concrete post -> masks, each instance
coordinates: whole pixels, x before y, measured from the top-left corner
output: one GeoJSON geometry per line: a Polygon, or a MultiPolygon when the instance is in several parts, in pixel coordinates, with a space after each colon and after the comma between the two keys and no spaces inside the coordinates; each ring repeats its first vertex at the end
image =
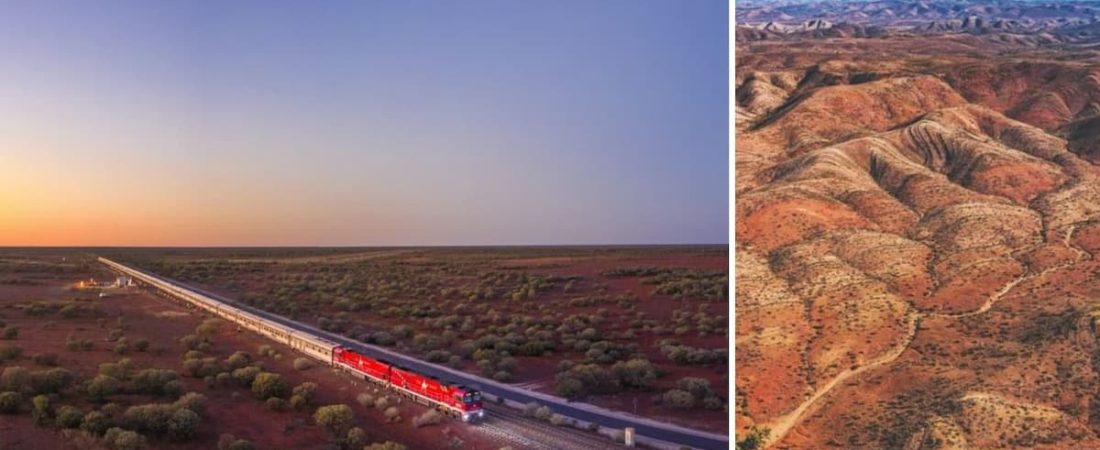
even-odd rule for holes
{"type": "Polygon", "coordinates": [[[635,437],[634,439],[635,429],[632,427],[628,427],[624,429],[624,444],[628,447],[635,447],[635,437]]]}

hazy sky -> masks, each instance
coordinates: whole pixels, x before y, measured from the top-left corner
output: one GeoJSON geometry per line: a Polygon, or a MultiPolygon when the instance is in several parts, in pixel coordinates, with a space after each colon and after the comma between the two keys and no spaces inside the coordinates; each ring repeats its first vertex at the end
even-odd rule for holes
{"type": "Polygon", "coordinates": [[[435,245],[647,243],[724,243],[728,241],[727,66],[727,3],[720,0],[653,0],[501,1],[152,2],[148,1],[3,2],[0,6],[0,245],[435,245]]]}

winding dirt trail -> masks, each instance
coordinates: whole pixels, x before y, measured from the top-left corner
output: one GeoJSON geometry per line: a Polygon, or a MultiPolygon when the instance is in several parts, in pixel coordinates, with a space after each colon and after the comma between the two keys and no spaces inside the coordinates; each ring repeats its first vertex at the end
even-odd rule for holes
{"type": "Polygon", "coordinates": [[[801,421],[803,417],[817,401],[831,391],[834,387],[848,379],[876,367],[892,362],[908,348],[915,336],[919,324],[920,314],[912,312],[908,315],[908,331],[903,341],[886,353],[869,362],[854,369],[845,369],[815,392],[812,396],[800,404],[798,408],[779,418],[769,425],[773,438],[769,442],[768,447],[782,440],[790,430],[801,421]]]}
{"type": "Polygon", "coordinates": [[[810,397],[789,413],[779,417],[767,425],[771,432],[771,436],[765,448],[769,448],[782,441],[794,426],[800,423],[815,404],[834,388],[850,378],[877,367],[893,362],[905,352],[913,342],[921,320],[925,317],[942,317],[955,319],[985,314],[1002,298],[1024,281],[1044,276],[1054,271],[1064,269],[1092,257],[1089,253],[1073,245],[1072,238],[1079,224],[1075,223],[1067,227],[1062,243],[1075,252],[1077,256],[1074,260],[1049,267],[1041,271],[1025,273],[1008,283],[988,298],[978,309],[962,313],[921,313],[911,308],[908,314],[908,330],[902,341],[888,352],[855,369],[846,369],[821,387],[810,397]]]}

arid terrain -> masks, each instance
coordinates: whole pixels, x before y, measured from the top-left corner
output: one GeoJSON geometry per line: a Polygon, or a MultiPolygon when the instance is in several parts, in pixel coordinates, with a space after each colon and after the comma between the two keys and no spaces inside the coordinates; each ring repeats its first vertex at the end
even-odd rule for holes
{"type": "Polygon", "coordinates": [[[1100,329],[1093,318],[1100,317],[1100,265],[1093,257],[1100,244],[1100,58],[1094,49],[1097,5],[1084,2],[800,2],[738,5],[736,120],[736,427],[745,447],[800,448],[982,449],[995,448],[1100,448],[1100,329]]]}
{"type": "Polygon", "coordinates": [[[720,246],[688,247],[552,247],[360,249],[178,249],[121,250],[104,252],[159,274],[200,286],[249,304],[365,342],[393,348],[404,353],[508,383],[667,422],[724,434],[728,427],[728,250],[720,246]]]}
{"type": "Polygon", "coordinates": [[[101,284],[115,281],[115,276],[85,251],[61,249],[0,249],[0,448],[37,449],[275,449],[279,448],[400,450],[405,449],[478,449],[525,448],[524,433],[547,433],[534,425],[492,422],[476,428],[429,412],[425,407],[322,366],[288,348],[137,287],[91,287],[91,278],[101,284]],[[318,411],[334,405],[328,422],[317,422],[318,411]]]}

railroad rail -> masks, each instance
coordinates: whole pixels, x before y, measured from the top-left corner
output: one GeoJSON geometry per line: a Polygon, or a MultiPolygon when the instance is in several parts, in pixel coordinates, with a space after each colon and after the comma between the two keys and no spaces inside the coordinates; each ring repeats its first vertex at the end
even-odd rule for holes
{"type": "Polygon", "coordinates": [[[305,338],[302,344],[291,343],[291,347],[319,359],[324,358],[311,348],[311,342],[332,343],[370,357],[389,361],[425,375],[458,382],[512,403],[525,404],[533,402],[548,406],[555,412],[574,419],[612,429],[634,428],[638,442],[664,447],[670,444],[708,450],[729,449],[729,436],[692,429],[582,403],[574,402],[558,397],[513,386],[421,360],[380,347],[364,343],[237,302],[223,296],[192,285],[124,265],[100,256],[99,261],[110,268],[215,314],[219,305],[229,306],[261,321],[261,328],[255,331],[280,342],[287,333],[305,338]]]}

